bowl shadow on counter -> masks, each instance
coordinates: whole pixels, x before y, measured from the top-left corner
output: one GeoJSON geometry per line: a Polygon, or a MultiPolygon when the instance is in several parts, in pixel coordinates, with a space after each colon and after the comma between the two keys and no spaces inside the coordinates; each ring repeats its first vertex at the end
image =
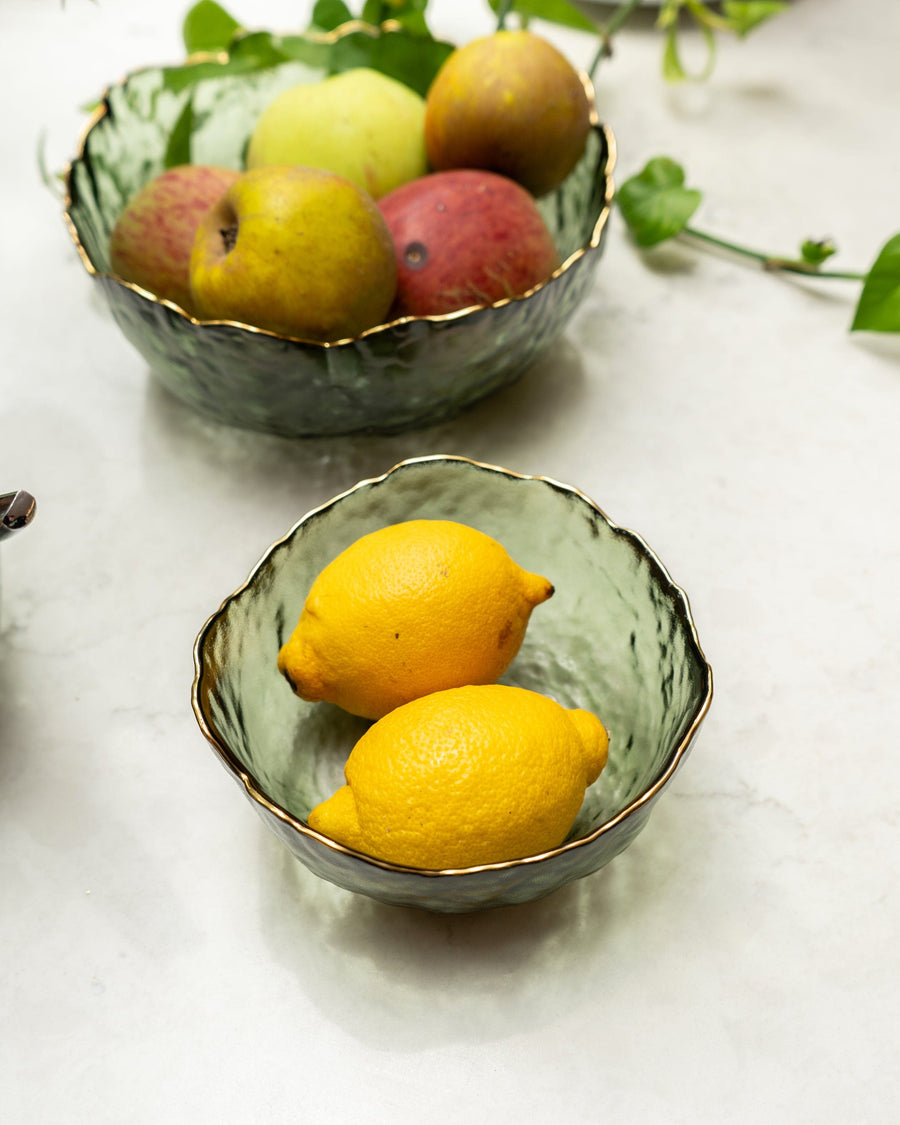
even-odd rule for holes
{"type": "MultiPolygon", "coordinates": [[[[314,876],[260,825],[260,921],[274,958],[286,967],[325,1017],[362,1041],[379,1048],[415,1052],[441,1044],[492,1042],[558,1020],[562,1014],[595,1004],[634,962],[636,949],[641,960],[664,957],[673,940],[671,917],[692,915],[692,900],[678,874],[684,859],[671,841],[687,834],[713,835],[714,825],[697,824],[698,810],[692,803],[662,799],[651,822],[631,846],[604,868],[535,902],[466,914],[448,915],[389,905],[340,889],[314,876]],[[658,924],[655,915],[660,911],[669,924],[658,924]]],[[[691,871],[685,879],[702,894],[703,871],[691,871]]]]}
{"type": "Polygon", "coordinates": [[[296,496],[296,480],[301,477],[307,489],[324,498],[405,458],[427,453],[448,451],[491,462],[498,462],[512,439],[517,445],[539,438],[546,441],[565,431],[583,409],[588,388],[581,356],[569,339],[564,339],[512,384],[471,405],[455,418],[425,428],[387,435],[360,433],[342,436],[293,439],[227,426],[196,413],[168,392],[148,369],[144,428],[148,445],[163,447],[157,460],[180,471],[189,479],[198,467],[215,466],[219,472],[240,471],[242,486],[259,486],[265,493],[285,486],[296,496]]]}

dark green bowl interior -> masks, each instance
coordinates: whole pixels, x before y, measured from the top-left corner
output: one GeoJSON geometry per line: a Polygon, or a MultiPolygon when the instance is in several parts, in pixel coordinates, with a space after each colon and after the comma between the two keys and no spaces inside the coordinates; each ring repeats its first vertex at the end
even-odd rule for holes
{"type": "Polygon", "coordinates": [[[600,257],[612,193],[613,139],[607,127],[593,128],[583,159],[560,189],[538,202],[565,264],[555,277],[525,297],[450,316],[407,319],[373,329],[357,339],[326,345],[295,340],[231,323],[197,323],[177,308],[109,275],[109,239],[116,219],[134,192],[164,168],[169,139],[191,96],[193,101],[192,161],[241,169],[246,142],[262,109],[281,90],[299,82],[320,80],[326,73],[297,62],[249,75],[210,78],[185,91],[170,89],[164,68],[147,68],[112,87],[69,172],[67,214],[71,231],[87,268],[97,276],[116,322],[162,383],[183,401],[203,413],[226,423],[296,437],[367,431],[392,432],[439,422],[518,377],[558,338],[589,289],[600,257]]]}

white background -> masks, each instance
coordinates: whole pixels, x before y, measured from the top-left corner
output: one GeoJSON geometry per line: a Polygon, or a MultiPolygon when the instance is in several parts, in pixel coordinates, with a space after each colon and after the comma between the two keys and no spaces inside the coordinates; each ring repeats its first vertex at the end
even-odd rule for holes
{"type": "MultiPolygon", "coordinates": [[[[133,67],[180,60],[184,0],[1,0],[0,87],[4,109],[0,212],[0,490],[25,487],[39,498],[36,523],[3,546],[0,676],[0,1119],[18,1123],[469,1122],[884,1122],[895,1120],[900,1016],[898,845],[900,342],[848,334],[858,284],[780,278],[683,244],[639,255],[616,213],[596,283],[558,350],[516,384],[447,425],[397,437],[291,442],[219,427],[192,414],[161,390],[118,331],[67,238],[57,198],[40,182],[38,148],[56,170],[74,153],[87,103],[133,67]],[[269,545],[311,507],[408,455],[456,453],[578,485],[617,522],[640,531],[689,595],[717,695],[692,756],[635,844],[606,869],[540,903],[467,917],[441,917],[374,904],[315,879],[269,834],[206,746],[189,709],[193,636],[269,545]]],[[[648,13],[626,29],[597,80],[600,113],[618,135],[620,181],[661,152],[676,157],[705,196],[696,225],[776,253],[793,253],[803,237],[833,236],[841,250],[835,266],[864,269],[900,225],[899,6],[893,1],[794,0],[789,11],[743,42],[724,41],[710,82],[672,89],[659,78],[661,40],[648,13]]],[[[432,29],[460,42],[492,27],[486,3],[432,0],[432,29]]],[[[310,4],[287,0],[232,0],[231,11],[248,26],[304,27],[310,4]]],[[[589,37],[542,27],[580,66],[594,54],[589,37]]]]}

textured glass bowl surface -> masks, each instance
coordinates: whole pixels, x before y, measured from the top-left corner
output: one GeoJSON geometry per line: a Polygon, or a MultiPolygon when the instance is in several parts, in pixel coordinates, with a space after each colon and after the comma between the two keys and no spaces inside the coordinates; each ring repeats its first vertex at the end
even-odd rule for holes
{"type": "Polygon", "coordinates": [[[98,282],[121,330],[170,392],[195,409],[224,423],[295,437],[366,431],[388,433],[439,422],[519,377],[558,338],[590,288],[602,251],[613,192],[614,141],[609,129],[595,122],[583,159],[561,187],[538,202],[559,249],[562,264],[553,277],[523,297],[449,315],[401,319],[368,331],[358,338],[325,345],[286,337],[231,322],[198,322],[173,305],[110,273],[109,240],[116,219],[134,192],[163,169],[169,137],[193,91],[193,161],[241,169],[246,142],[264,106],[286,86],[324,78],[324,72],[299,63],[288,63],[256,74],[209,78],[180,93],[168,89],[164,68],[144,68],[109,89],[68,171],[65,219],[84,265],[98,282]]]}
{"type": "Polygon", "coordinates": [[[712,698],[712,676],[697,637],[685,596],[639,536],[617,527],[579,490],[544,478],[524,476],[462,458],[437,456],[404,461],[380,478],[368,480],[304,516],[285,537],[270,547],[245,584],[206,622],[195,643],[194,713],[204,734],[270,828],[310,870],[340,886],[391,903],[449,912],[468,911],[537,899],[603,866],[623,850],[643,827],[656,800],[684,761],[712,698]],[[568,841],[551,852],[517,861],[455,871],[423,872],[373,860],[329,840],[305,825],[310,810],[342,784],[345,758],[368,724],[329,704],[299,701],[275,667],[278,650],[294,628],[311,583],[327,563],[359,537],[385,525],[416,518],[450,518],[493,535],[521,566],[549,577],[556,594],[533,613],[523,646],[502,680],[550,695],[565,706],[591,709],[608,727],[611,737],[609,764],[587,794],[568,841]]]}

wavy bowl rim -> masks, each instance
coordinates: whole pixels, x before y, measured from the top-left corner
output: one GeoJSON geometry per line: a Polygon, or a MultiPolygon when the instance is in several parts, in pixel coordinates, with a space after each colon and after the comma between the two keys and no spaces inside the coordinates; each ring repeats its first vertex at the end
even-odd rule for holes
{"type": "MultiPolygon", "coordinates": [[[[73,186],[74,168],[80,162],[90,167],[86,151],[92,131],[106,119],[115,120],[109,101],[112,90],[122,88],[135,77],[150,71],[165,69],[166,63],[137,68],[106,87],[96,107],[81,132],[75,154],[63,170],[63,220],[83,267],[89,276],[100,281],[109,281],[136,294],[139,299],[168,308],[196,327],[227,327],[319,350],[345,346],[380,335],[386,335],[410,323],[442,323],[458,320],[473,314],[527,300],[568,271],[586,254],[598,249],[610,218],[615,192],[614,173],[617,161],[617,147],[612,129],[598,119],[593,85],[588,75],[580,71],[579,76],[587,92],[590,108],[590,128],[604,139],[607,156],[598,173],[606,180],[602,207],[592,229],[590,238],[564,260],[551,275],[518,296],[502,299],[489,305],[472,305],[449,313],[399,317],[372,327],[355,336],[329,341],[318,341],[276,332],[235,320],[208,320],[196,318],[179,305],[113,273],[99,270],[94,264],[82,243],[70,213],[77,201],[73,186]]],[[[349,34],[362,31],[373,35],[390,33],[401,26],[390,19],[377,27],[355,18],[326,33],[307,30],[298,35],[312,43],[332,43],[349,34]]],[[[189,62],[216,61],[226,64],[231,56],[226,52],[199,52],[189,56],[189,62]]]]}
{"type": "Polygon", "coordinates": [[[543,475],[522,473],[460,455],[431,454],[403,459],[378,476],[363,479],[302,515],[284,535],[269,545],[240,586],[227,596],[207,619],[195,638],[193,649],[194,674],[191,689],[191,708],[200,730],[226,768],[243,787],[250,798],[300,835],[361,863],[403,875],[431,877],[462,877],[485,872],[509,870],[538,864],[589,845],[607,835],[660,795],[685,759],[713,700],[713,673],[701,645],[686,592],[672,578],[664,564],[639,533],[616,524],[586,493],[576,487],[543,475]],[[578,498],[598,515],[614,534],[627,538],[655,567],[657,575],[673,598],[703,667],[704,693],[687,728],[655,781],[616,815],[586,835],[570,839],[555,848],[513,860],[456,868],[426,869],[391,863],[350,848],[315,830],[268,797],[253,774],[242,766],[203,711],[200,696],[206,670],[202,654],[209,632],[237,598],[246,592],[277,549],[286,544],[309,520],[358,491],[385,482],[394,473],[412,464],[457,462],[510,478],[539,482],[578,498]]]}

